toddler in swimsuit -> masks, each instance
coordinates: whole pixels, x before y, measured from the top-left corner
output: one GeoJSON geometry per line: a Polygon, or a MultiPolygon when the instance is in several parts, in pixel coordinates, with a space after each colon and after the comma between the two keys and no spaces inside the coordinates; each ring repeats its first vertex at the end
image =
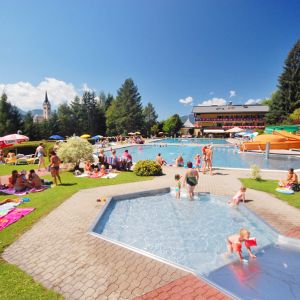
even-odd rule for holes
{"type": "Polygon", "coordinates": [[[236,251],[239,257],[240,261],[244,261],[247,262],[242,255],[242,243],[243,241],[251,259],[256,257],[252,252],[250,246],[256,246],[256,242],[255,238],[254,238],[251,243],[249,240],[250,236],[250,232],[249,231],[245,229],[241,229],[239,233],[240,234],[235,234],[228,237],[227,240],[227,245],[228,251],[230,254],[236,251]]]}
{"type": "Polygon", "coordinates": [[[178,174],[175,175],[176,189],[175,187],[176,195],[176,199],[179,199],[180,198],[181,186],[181,180],[180,182],[181,176],[178,174]]]}
{"type": "Polygon", "coordinates": [[[241,200],[243,200],[244,203],[245,201],[245,197],[246,187],[244,187],[242,186],[238,192],[233,196],[232,200],[227,203],[232,206],[238,205],[241,200]]]}

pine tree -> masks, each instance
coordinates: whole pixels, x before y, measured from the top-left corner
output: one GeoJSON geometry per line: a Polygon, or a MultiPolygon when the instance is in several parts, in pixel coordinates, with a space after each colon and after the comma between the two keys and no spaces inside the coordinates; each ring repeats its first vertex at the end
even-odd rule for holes
{"type": "Polygon", "coordinates": [[[278,100],[276,97],[276,101],[272,103],[269,115],[273,116],[273,120],[276,122],[280,122],[288,117],[295,109],[300,108],[300,41],[299,39],[289,53],[287,59],[285,60],[285,64],[283,72],[279,78],[279,95],[278,100]]]}
{"type": "Polygon", "coordinates": [[[111,133],[114,129],[117,134],[126,134],[129,132],[134,132],[143,129],[143,120],[141,98],[138,89],[135,85],[132,79],[126,79],[122,87],[118,90],[118,94],[116,98],[115,104],[115,108],[113,112],[110,109],[110,113],[106,117],[111,119],[107,120],[107,128],[111,133]],[[114,123],[113,128],[109,127],[114,123]]]}
{"type": "Polygon", "coordinates": [[[77,120],[74,119],[76,118],[73,118],[72,110],[68,104],[66,103],[59,105],[57,112],[59,122],[60,126],[60,132],[62,136],[66,137],[68,136],[69,137],[76,133],[77,120]]]}
{"type": "Polygon", "coordinates": [[[38,140],[39,138],[38,126],[33,121],[33,116],[31,112],[29,111],[24,117],[24,135],[28,136],[30,140],[38,140]]]}
{"type": "Polygon", "coordinates": [[[23,121],[19,111],[18,111],[17,107],[12,105],[8,100],[7,95],[3,93],[0,100],[0,134],[1,136],[6,135],[11,133],[15,133],[19,130],[23,130],[23,121]]]}
{"type": "Polygon", "coordinates": [[[146,107],[145,106],[143,110],[144,128],[143,133],[147,135],[148,137],[151,132],[151,128],[157,123],[157,118],[158,116],[153,105],[150,103],[148,103],[146,107]]]}

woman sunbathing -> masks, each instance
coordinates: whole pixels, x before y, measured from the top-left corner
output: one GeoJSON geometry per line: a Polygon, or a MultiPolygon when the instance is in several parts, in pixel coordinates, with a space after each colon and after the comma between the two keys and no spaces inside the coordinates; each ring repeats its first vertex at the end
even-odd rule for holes
{"type": "Polygon", "coordinates": [[[287,179],[288,180],[282,180],[279,182],[279,186],[284,187],[290,187],[294,185],[294,184],[298,184],[298,178],[296,173],[294,173],[294,169],[292,168],[290,168],[288,172],[287,179]]]}

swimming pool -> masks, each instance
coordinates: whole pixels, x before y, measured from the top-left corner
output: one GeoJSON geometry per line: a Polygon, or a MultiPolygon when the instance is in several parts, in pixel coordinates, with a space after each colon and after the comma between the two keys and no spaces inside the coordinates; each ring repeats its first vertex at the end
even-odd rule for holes
{"type": "Polygon", "coordinates": [[[193,202],[186,199],[176,200],[170,193],[121,201],[112,200],[94,231],[103,236],[145,251],[190,269],[199,274],[206,274],[235,259],[237,257],[225,258],[226,246],[225,240],[228,235],[238,232],[240,228],[246,228],[255,235],[261,247],[274,243],[276,238],[271,230],[267,230],[266,226],[244,211],[233,209],[226,204],[228,197],[210,195],[203,193],[193,202]]]}
{"type": "MultiPolygon", "coordinates": [[[[234,168],[250,168],[251,165],[255,164],[259,166],[263,169],[282,170],[287,170],[288,168],[292,168],[296,169],[300,168],[300,157],[285,155],[270,155],[269,159],[265,159],[265,155],[251,152],[244,152],[238,153],[238,151],[231,147],[213,147],[213,167],[234,168]]],[[[185,163],[190,159],[193,163],[195,155],[199,153],[202,157],[202,148],[198,146],[170,145],[162,147],[155,145],[138,145],[127,147],[133,158],[134,162],[147,159],[154,160],[158,153],[161,153],[162,157],[166,160],[168,164],[174,164],[176,157],[181,153],[184,159],[185,163]]],[[[117,149],[117,155],[121,156],[125,148],[117,149]]]]}
{"type": "Polygon", "coordinates": [[[171,143],[192,144],[230,144],[225,140],[227,139],[219,139],[197,138],[167,138],[151,142],[152,143],[171,143]]]}
{"type": "MultiPolygon", "coordinates": [[[[242,205],[233,209],[226,204],[228,197],[200,193],[194,202],[183,198],[177,201],[171,193],[165,193],[157,195],[129,197],[126,201],[126,195],[111,200],[93,228],[93,232],[105,239],[130,248],[137,251],[163,260],[192,271],[232,294],[244,299],[282,299],[282,293],[286,299],[300,299],[300,281],[298,276],[300,265],[300,248],[298,244],[294,247],[280,242],[279,235],[242,205]],[[249,260],[248,264],[243,264],[237,261],[237,255],[227,256],[226,237],[238,231],[242,228],[246,228],[257,238],[258,246],[252,249],[258,258],[249,260]]],[[[243,249],[244,257],[249,259],[245,249],[243,249]]]]}

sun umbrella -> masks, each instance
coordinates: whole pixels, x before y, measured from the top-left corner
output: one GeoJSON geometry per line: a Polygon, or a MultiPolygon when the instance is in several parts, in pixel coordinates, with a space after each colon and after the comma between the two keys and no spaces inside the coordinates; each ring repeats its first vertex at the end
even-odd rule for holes
{"type": "Polygon", "coordinates": [[[16,134],[10,134],[12,135],[7,135],[0,138],[0,146],[3,147],[8,147],[13,145],[19,143],[26,141],[30,140],[29,139],[27,136],[16,134]]]}
{"type": "Polygon", "coordinates": [[[228,130],[225,131],[228,133],[235,133],[244,132],[245,130],[241,128],[238,127],[234,127],[228,130]]]}
{"type": "Polygon", "coordinates": [[[91,137],[89,134],[84,134],[80,136],[80,138],[87,139],[91,137]]]}
{"type": "Polygon", "coordinates": [[[58,135],[53,135],[49,137],[49,139],[58,140],[63,140],[64,138],[62,136],[58,135]]]}
{"type": "Polygon", "coordinates": [[[131,132],[129,132],[128,135],[135,135],[135,133],[131,132]]]}
{"type": "Polygon", "coordinates": [[[137,135],[139,135],[142,134],[138,131],[134,133],[137,135]]]}
{"type": "Polygon", "coordinates": [[[93,136],[91,139],[94,140],[98,140],[104,136],[98,135],[93,136]]]}

